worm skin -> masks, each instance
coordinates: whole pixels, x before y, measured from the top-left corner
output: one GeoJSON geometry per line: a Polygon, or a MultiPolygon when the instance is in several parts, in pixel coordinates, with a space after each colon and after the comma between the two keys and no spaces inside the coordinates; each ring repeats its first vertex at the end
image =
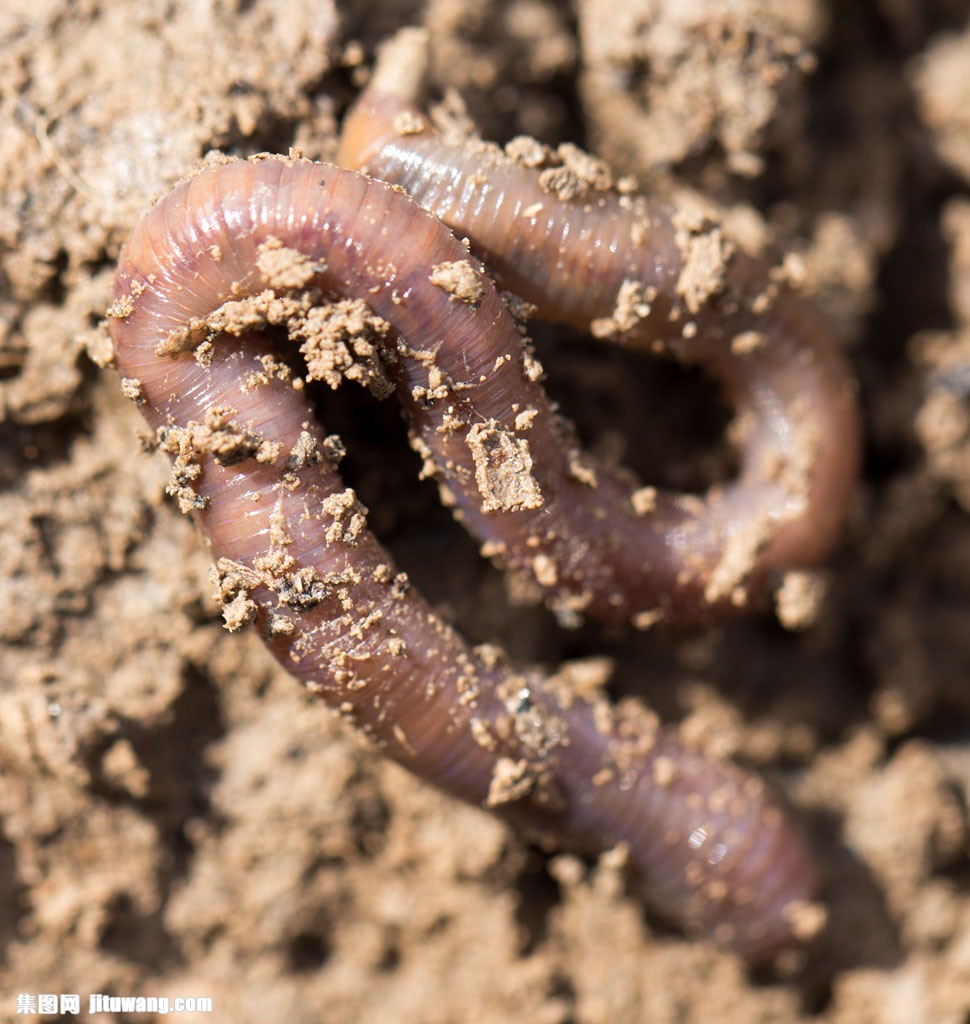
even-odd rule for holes
{"type": "MultiPolygon", "coordinates": [[[[596,500],[549,502],[549,521],[559,537],[547,550],[558,571],[550,584],[555,595],[566,595],[593,617],[627,617],[649,625],[661,618],[682,623],[711,620],[754,601],[787,570],[819,564],[833,547],[848,509],[859,464],[860,434],[853,377],[828,332],[810,307],[751,256],[729,249],[715,226],[664,202],[595,188],[568,199],[555,192],[561,169],[541,170],[529,164],[542,159],[526,146],[524,163],[479,140],[437,134],[412,100],[420,90],[421,40],[405,32],[378,63],[372,83],[346,118],[337,162],[400,186],[471,245],[500,285],[535,305],[541,318],[587,330],[605,323],[612,340],[702,366],[718,379],[737,414],[732,434],[740,452],[738,477],[701,497],[651,490],[644,514],[636,517],[600,468],[611,506],[596,500]],[[569,538],[588,536],[590,522],[601,523],[600,537],[579,560],[569,538]],[[696,274],[707,262],[721,278],[710,288],[696,274]],[[624,291],[634,298],[634,316],[618,317],[624,291]],[[616,588],[611,596],[600,593],[596,576],[616,588]],[[626,563],[622,570],[612,564],[616,556],[626,563]]],[[[504,531],[501,559],[518,570],[529,565],[529,525],[520,520],[521,532],[504,531]]],[[[476,500],[473,494],[460,503],[472,528],[487,538],[489,526],[467,510],[476,500]]]]}
{"type": "Polygon", "coordinates": [[[363,509],[342,482],[329,444],[299,388],[283,374],[265,373],[271,340],[260,328],[215,340],[208,360],[157,353],[225,305],[265,291],[267,245],[303,255],[313,270],[310,295],[362,299],[396,331],[402,399],[437,367],[468,386],[461,393],[495,419],[527,380],[518,354],[522,339],[487,278],[474,309],[429,282],[432,266],[467,256],[447,229],[400,192],[362,176],[327,166],[272,159],[212,168],[181,184],[147,214],[121,253],[110,317],[117,368],[163,443],[178,437],[176,475],[186,485],[231,608],[244,604],[273,654],[288,671],[364,732],[385,754],[455,797],[488,808],[547,844],[592,855],[622,844],[632,882],[650,906],[677,923],[757,960],[804,937],[816,883],[816,870],[799,832],[760,779],[730,763],[710,759],[685,745],[639,706],[612,707],[602,696],[578,693],[559,677],[509,664],[491,648],[472,648],[413,591],[365,525],[363,509]],[[481,382],[480,335],[503,335],[514,357],[481,382]],[[243,451],[232,453],[232,440],[243,438],[243,451]]]}

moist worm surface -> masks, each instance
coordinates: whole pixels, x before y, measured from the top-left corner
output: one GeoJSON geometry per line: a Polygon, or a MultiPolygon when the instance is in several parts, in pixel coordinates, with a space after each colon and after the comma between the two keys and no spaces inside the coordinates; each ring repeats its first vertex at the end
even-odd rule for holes
{"type": "MultiPolygon", "coordinates": [[[[597,496],[605,523],[625,492],[605,474],[596,488],[570,462],[578,453],[538,385],[516,324],[481,267],[440,223],[400,192],[351,172],[303,162],[267,159],[212,168],[181,184],[146,216],[121,254],[110,316],[117,368],[162,446],[174,456],[172,490],[196,516],[217,565],[217,583],[231,627],[253,622],[280,663],[402,765],[457,797],[484,806],[549,843],[591,854],[622,844],[632,879],[649,905],[681,924],[756,959],[812,932],[816,873],[802,837],[758,777],[687,748],[643,709],[576,694],[554,676],[509,664],[493,649],[472,648],[416,594],[366,527],[366,512],[338,473],[339,447],[318,424],[300,389],[275,357],[264,326],[279,322],[304,341],[319,334],[319,316],[334,298],[367,303],[370,329],[346,340],[356,359],[326,363],[320,375],[380,362],[445,485],[474,483],[477,506],[534,518],[540,537],[549,501],[568,493],[597,496]]],[[[623,572],[619,555],[602,569],[604,581],[623,572]]]]}
{"type": "MultiPolygon", "coordinates": [[[[396,184],[473,246],[499,284],[536,306],[540,318],[577,327],[617,342],[702,366],[717,378],[737,413],[732,432],[741,460],[737,478],[698,496],[645,488],[634,500],[610,471],[597,466],[598,494],[569,491],[546,505],[556,538],[543,548],[556,572],[539,573],[530,561],[533,523],[520,516],[501,533],[499,562],[532,575],[552,593],[552,607],[638,623],[709,621],[755,600],[787,570],[815,565],[830,552],[845,518],[858,469],[860,444],[855,382],[830,333],[815,312],[765,265],[735,248],[701,207],[680,209],[659,200],[620,194],[611,188],[607,168],[570,146],[554,154],[530,140],[514,140],[506,151],[456,130],[437,133],[413,100],[420,89],[423,35],[405,30],[386,48],[371,82],[346,119],[337,162],[396,184]],[[592,521],[600,524],[598,540],[581,550],[592,521]]],[[[468,528],[487,541],[498,536],[471,496],[459,500],[468,528]]]]}

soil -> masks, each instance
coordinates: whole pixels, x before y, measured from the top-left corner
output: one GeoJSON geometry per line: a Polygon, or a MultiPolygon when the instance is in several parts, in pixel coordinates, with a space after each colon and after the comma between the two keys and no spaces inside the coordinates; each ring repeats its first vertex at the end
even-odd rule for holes
{"type": "MultiPolygon", "coordinates": [[[[254,0],[5,0],[0,11],[0,1005],[0,1020],[19,1020],[17,994],[90,993],[212,997],[216,1021],[598,1024],[604,1022],[963,1024],[970,1020],[970,2],[966,0],[702,0],[498,0],[494,1],[254,0]],[[459,95],[484,136],[503,143],[521,134],[588,147],[645,186],[697,190],[722,207],[734,232],[785,256],[845,344],[858,374],[867,434],[865,469],[841,547],[822,573],[803,580],[780,613],[695,632],[628,633],[589,625],[567,632],[483,562],[420,473],[395,406],[348,387],[320,396],[321,417],[347,446],[346,476],[371,510],[370,522],[417,585],[474,641],[501,643],[517,658],[603,677],[616,695],[637,694],[687,734],[759,768],[784,790],[806,823],[823,867],[831,927],[807,954],[756,970],[651,918],[622,888],[615,857],[593,865],[533,848],[481,811],[453,803],[382,759],[285,676],[250,633],[228,634],[210,589],[207,558],[190,521],[165,494],[166,456],[142,452],[140,415],[105,362],[104,316],[118,250],[148,202],[211,155],[299,149],[313,159],[333,156],[340,117],[365,80],[377,45],[407,23],[431,31],[434,93],[459,95]]],[[[535,329],[549,388],[594,449],[632,464],[646,484],[698,485],[731,469],[718,394],[700,375],[535,329]]],[[[152,1015],[81,1014],[80,1019],[142,1021],[152,1015]]]]}

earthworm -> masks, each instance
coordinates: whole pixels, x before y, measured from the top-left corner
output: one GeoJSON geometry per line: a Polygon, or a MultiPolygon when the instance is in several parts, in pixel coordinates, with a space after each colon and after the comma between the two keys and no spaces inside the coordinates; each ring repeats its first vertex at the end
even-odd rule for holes
{"type": "MultiPolygon", "coordinates": [[[[370,84],[345,119],[337,163],[396,184],[470,243],[499,284],[536,307],[539,318],[588,330],[628,346],[660,352],[703,367],[716,377],[737,414],[732,433],[740,452],[738,477],[701,497],[650,488],[636,491],[601,466],[593,468],[599,486],[543,485],[542,539],[538,546],[534,519],[516,513],[498,528],[495,514],[483,513],[472,485],[459,500],[463,520],[511,570],[530,572],[553,592],[552,605],[601,618],[630,618],[636,623],[710,621],[734,607],[748,607],[787,570],[814,566],[830,552],[849,506],[859,461],[859,429],[854,380],[830,333],[814,310],[765,265],[730,243],[705,209],[616,192],[604,165],[567,146],[554,154],[530,140],[516,139],[505,151],[455,130],[439,134],[414,102],[421,90],[425,40],[420,30],[405,30],[382,52],[370,84]]],[[[559,456],[556,474],[569,459],[559,456]]]]}
{"type": "MultiPolygon", "coordinates": [[[[713,759],[688,746],[635,702],[614,707],[595,689],[570,686],[567,670],[550,675],[508,662],[495,647],[472,647],[416,593],[366,526],[366,511],[338,473],[341,446],[316,422],[301,385],[276,354],[267,324],[285,321],[293,335],[310,339],[335,303],[352,326],[342,335],[359,360],[344,370],[347,376],[377,348],[397,379],[397,393],[413,416],[441,432],[456,463],[474,476],[466,435],[482,424],[514,441],[516,413],[538,402],[522,353],[522,337],[494,286],[446,228],[397,189],[345,170],[303,161],[266,158],[207,169],[179,185],[147,214],[121,252],[109,317],[116,368],[155,433],[155,443],[175,456],[171,489],[199,523],[216,563],[215,584],[229,626],[255,625],[278,662],[394,760],[453,796],[490,809],[547,845],[593,855],[618,846],[643,900],[671,920],[757,960],[806,937],[819,922],[815,865],[798,828],[760,778],[727,761],[713,759]],[[475,275],[474,302],[458,301],[438,284],[436,268],[457,262],[475,275]],[[450,400],[420,401],[444,386],[450,400]],[[370,323],[370,334],[352,327],[359,319],[370,323]]],[[[546,451],[535,445],[533,471],[538,474],[546,451]]]]}

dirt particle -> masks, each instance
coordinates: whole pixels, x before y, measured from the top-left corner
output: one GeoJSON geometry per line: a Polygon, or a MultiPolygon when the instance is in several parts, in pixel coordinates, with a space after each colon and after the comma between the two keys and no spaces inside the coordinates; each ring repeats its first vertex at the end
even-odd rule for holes
{"type": "Polygon", "coordinates": [[[283,636],[292,636],[296,631],[296,625],[291,617],[277,613],[269,615],[266,624],[265,631],[267,639],[271,639],[283,636]]]}
{"type": "Polygon", "coordinates": [[[526,345],[523,347],[522,360],[522,365],[524,374],[526,379],[534,383],[538,382],[544,377],[544,371],[540,362],[536,357],[530,346],[526,345]]]}
{"type": "Polygon", "coordinates": [[[539,781],[535,768],[525,759],[514,760],[504,756],[496,761],[485,802],[487,808],[496,808],[508,803],[524,799],[532,794],[539,781]]]}
{"type": "Polygon", "coordinates": [[[303,429],[290,451],[285,463],[286,470],[295,471],[305,467],[319,464],[324,458],[324,451],[314,435],[303,429]]]}
{"type": "Polygon", "coordinates": [[[639,516],[645,516],[651,513],[656,509],[657,505],[658,492],[656,487],[652,486],[644,486],[634,491],[631,496],[631,501],[635,514],[639,516]]]}
{"type": "Polygon", "coordinates": [[[306,360],[308,380],[322,380],[335,390],[344,379],[363,384],[376,398],[385,398],[394,392],[394,384],[387,374],[386,366],[396,361],[390,325],[372,312],[365,302],[359,299],[345,299],[311,309],[299,320],[292,318],[289,327],[291,337],[302,342],[299,350],[306,360]]]}
{"type": "Polygon", "coordinates": [[[273,380],[290,381],[293,376],[292,370],[286,363],[269,353],[264,353],[257,357],[262,369],[247,373],[245,380],[245,388],[251,390],[269,383],[273,380]]]}
{"type": "Polygon", "coordinates": [[[520,330],[524,332],[524,325],[537,314],[537,307],[514,293],[502,290],[501,297],[506,307],[519,326],[520,330]]]}
{"type": "Polygon", "coordinates": [[[143,800],[148,796],[151,788],[151,776],[139,758],[132,744],[124,739],[119,739],[110,746],[102,759],[101,768],[105,778],[111,785],[123,790],[136,799],[143,800]]]}
{"type": "Polygon", "coordinates": [[[255,619],[258,609],[257,604],[248,597],[245,592],[240,592],[234,598],[223,605],[222,611],[225,628],[230,632],[237,632],[249,626],[255,619]]]}
{"type": "Polygon", "coordinates": [[[651,768],[651,774],[654,781],[660,788],[667,788],[674,782],[677,776],[677,772],[676,765],[669,757],[659,756],[653,760],[651,768]]]}
{"type": "Polygon", "coordinates": [[[631,623],[635,629],[642,631],[648,631],[664,621],[666,614],[663,609],[656,608],[639,612],[632,617],[631,623]]]}
{"type": "Polygon", "coordinates": [[[322,504],[322,511],[324,515],[332,517],[332,523],[327,527],[325,535],[329,543],[343,543],[352,545],[356,544],[366,530],[366,509],[358,500],[355,491],[350,487],[343,491],[328,496],[322,504]]]}
{"type": "Polygon", "coordinates": [[[683,260],[675,291],[682,298],[690,314],[696,314],[710,298],[722,291],[725,285],[726,270],[734,251],[734,245],[725,237],[719,224],[700,202],[684,204],[672,219],[675,230],[675,241],[683,260]]]}
{"type": "Polygon", "coordinates": [[[476,482],[483,500],[482,507],[484,511],[517,511],[541,508],[543,501],[539,486],[532,474],[533,464],[527,440],[516,438],[493,420],[483,424],[477,424],[469,430],[466,440],[474,461],[476,482]]]}
{"type": "Polygon", "coordinates": [[[820,572],[806,571],[790,571],[784,575],[781,585],[775,594],[775,604],[776,614],[780,623],[789,630],[801,630],[808,629],[816,623],[828,589],[826,577],[820,572]]]}
{"type": "Polygon", "coordinates": [[[563,143],[555,151],[555,165],[547,168],[540,173],[539,184],[543,190],[555,196],[558,200],[566,202],[583,199],[592,192],[604,192],[613,188],[613,176],[608,164],[570,143],[563,143]]]}
{"type": "Polygon", "coordinates": [[[105,316],[109,319],[124,320],[131,316],[135,309],[135,302],[133,297],[129,292],[116,298],[113,303],[109,306],[105,312],[105,316]]]}
{"type": "Polygon", "coordinates": [[[271,288],[286,291],[290,291],[306,287],[323,269],[317,262],[297,250],[284,246],[282,242],[274,238],[269,238],[258,249],[257,266],[264,279],[271,288]]]}
{"type": "Polygon", "coordinates": [[[570,477],[586,487],[595,488],[598,484],[598,478],[594,462],[585,452],[578,448],[572,448],[568,453],[567,471],[570,477]]]}
{"type": "Polygon", "coordinates": [[[540,554],[534,557],[532,561],[532,566],[535,577],[538,583],[544,587],[553,587],[558,581],[558,574],[555,563],[548,555],[540,554]]]}
{"type": "Polygon", "coordinates": [[[533,137],[529,136],[516,136],[505,145],[504,149],[505,155],[514,162],[531,169],[535,169],[547,164],[550,158],[550,150],[533,137]]]}
{"type": "Polygon", "coordinates": [[[469,260],[459,260],[440,263],[433,266],[429,278],[432,284],[449,294],[451,301],[460,302],[474,310],[478,308],[485,294],[484,282],[481,274],[469,260]]]}
{"type": "Polygon", "coordinates": [[[591,656],[563,662],[556,672],[548,681],[548,685],[556,697],[558,703],[564,708],[570,707],[576,698],[591,702],[602,699],[609,681],[615,670],[615,663],[611,658],[603,656],[591,656]]]}
{"type": "Polygon", "coordinates": [[[169,479],[165,489],[167,494],[176,498],[180,511],[186,514],[205,509],[208,501],[196,491],[194,485],[202,473],[202,467],[198,459],[198,455],[192,443],[190,430],[173,427],[157,429],[154,445],[174,457],[169,479]]]}
{"type": "Polygon", "coordinates": [[[594,337],[605,339],[615,338],[636,328],[639,323],[650,315],[652,303],[656,297],[656,288],[646,288],[641,282],[630,279],[623,281],[619,288],[613,312],[609,317],[594,319],[590,325],[590,331],[594,337]]]}
{"type": "Polygon", "coordinates": [[[758,552],[774,537],[779,525],[767,516],[727,537],[719,560],[711,569],[704,588],[704,599],[712,605],[726,599],[737,607],[741,607],[747,602],[748,596],[744,585],[756,563],[758,552]]]}
{"type": "Polygon", "coordinates": [[[230,632],[239,631],[253,622],[259,608],[250,597],[250,589],[257,585],[258,576],[246,567],[227,559],[222,559],[208,571],[213,600],[222,605],[225,628],[230,632]]]}
{"type": "Polygon", "coordinates": [[[410,110],[405,110],[395,116],[393,123],[394,130],[401,136],[417,135],[423,133],[428,127],[427,120],[415,112],[410,110]]]}
{"type": "Polygon", "coordinates": [[[798,900],[787,904],[783,909],[783,915],[791,926],[794,936],[801,942],[808,942],[819,936],[827,925],[829,914],[825,906],[817,902],[798,900]]]}
{"type": "Polygon", "coordinates": [[[121,381],[121,387],[122,395],[137,405],[143,405],[145,401],[144,389],[141,380],[137,378],[123,378],[121,381]]]}
{"type": "Polygon", "coordinates": [[[516,431],[523,432],[529,429],[532,425],[538,413],[537,409],[532,408],[518,413],[517,412],[514,424],[516,431]]]}
{"type": "Polygon", "coordinates": [[[739,333],[732,338],[731,345],[731,349],[732,353],[738,356],[750,355],[763,347],[766,340],[764,333],[757,331],[751,330],[739,333]]]}
{"type": "Polygon", "coordinates": [[[185,352],[194,351],[199,362],[204,361],[198,350],[211,345],[214,338],[222,333],[237,337],[251,330],[270,325],[288,325],[301,322],[302,317],[319,301],[319,296],[312,291],[300,292],[279,296],[270,288],[241,299],[230,299],[204,317],[191,320],[187,325],[173,331],[155,346],[154,353],[162,357],[175,357],[185,352]]]}

